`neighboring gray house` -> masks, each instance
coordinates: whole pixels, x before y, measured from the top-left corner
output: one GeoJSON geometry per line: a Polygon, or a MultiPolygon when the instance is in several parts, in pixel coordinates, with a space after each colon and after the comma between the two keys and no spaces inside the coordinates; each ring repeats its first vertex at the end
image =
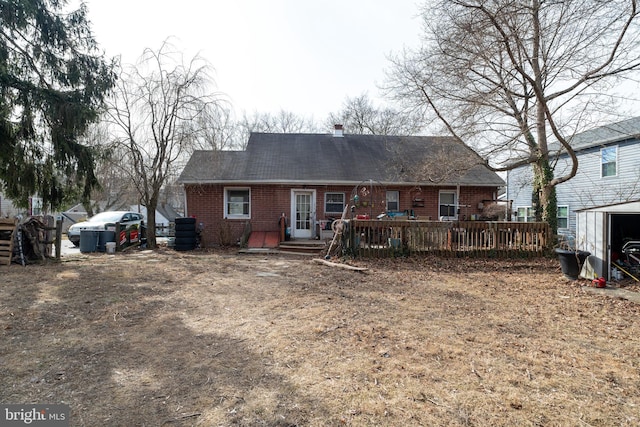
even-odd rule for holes
{"type": "Polygon", "coordinates": [[[38,197],[34,196],[29,198],[29,209],[24,209],[16,207],[11,199],[6,198],[2,192],[0,192],[0,217],[5,217],[10,218],[15,217],[19,215],[29,216],[30,215],[38,215],[42,214],[42,199],[38,197]]]}
{"type": "MultiPolygon", "coordinates": [[[[558,218],[558,231],[567,230],[576,233],[576,245],[578,249],[589,251],[592,255],[590,263],[599,277],[611,278],[611,263],[620,257],[623,244],[629,240],[640,240],[640,117],[596,128],[576,135],[570,140],[578,158],[578,170],[575,177],[557,186],[558,218]]],[[[512,201],[515,221],[534,221],[531,202],[533,176],[531,166],[511,170],[507,176],[507,199],[512,201]]],[[[570,166],[567,153],[556,156],[556,175],[564,175],[570,166]]]]}
{"type": "Polygon", "coordinates": [[[14,206],[12,200],[8,199],[0,192],[0,217],[15,217],[20,211],[14,206]]]}
{"type": "MultiPolygon", "coordinates": [[[[640,117],[596,128],[576,135],[570,141],[577,155],[579,164],[577,175],[570,180],[557,186],[558,229],[576,230],[576,211],[594,207],[610,205],[640,199],[640,117]]],[[[523,166],[507,173],[507,199],[512,201],[515,221],[534,221],[531,203],[533,174],[530,166],[523,166]]],[[[567,154],[561,154],[557,158],[556,175],[564,175],[571,167],[567,154]]]]}

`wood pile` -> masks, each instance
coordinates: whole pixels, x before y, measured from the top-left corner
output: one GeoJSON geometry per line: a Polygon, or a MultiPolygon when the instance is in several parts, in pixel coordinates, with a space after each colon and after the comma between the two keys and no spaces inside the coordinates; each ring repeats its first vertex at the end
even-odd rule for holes
{"type": "Polygon", "coordinates": [[[52,256],[52,245],[54,241],[55,221],[53,217],[49,216],[39,217],[31,216],[20,225],[21,235],[22,254],[17,254],[23,259],[19,260],[24,263],[24,261],[44,260],[52,256]]]}
{"type": "Polygon", "coordinates": [[[57,236],[60,232],[57,228],[56,220],[51,216],[31,216],[21,223],[16,219],[12,219],[0,218],[0,265],[10,265],[12,261],[24,265],[30,261],[43,261],[52,257],[53,249],[52,244],[57,243],[57,236]]]}
{"type": "Polygon", "coordinates": [[[0,265],[7,265],[11,264],[12,257],[13,257],[14,237],[17,225],[17,220],[13,219],[0,218],[0,265]]]}

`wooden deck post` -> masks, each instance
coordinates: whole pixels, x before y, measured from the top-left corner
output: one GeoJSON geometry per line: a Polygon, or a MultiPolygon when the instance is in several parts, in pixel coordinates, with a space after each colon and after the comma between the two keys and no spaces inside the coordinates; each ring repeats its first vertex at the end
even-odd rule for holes
{"type": "Polygon", "coordinates": [[[286,238],[286,217],[284,211],[281,216],[279,221],[280,229],[280,242],[284,242],[286,238]]]}
{"type": "Polygon", "coordinates": [[[63,222],[61,219],[57,219],[56,223],[55,232],[55,247],[56,259],[60,261],[61,255],[61,246],[62,228],[63,222]]]}

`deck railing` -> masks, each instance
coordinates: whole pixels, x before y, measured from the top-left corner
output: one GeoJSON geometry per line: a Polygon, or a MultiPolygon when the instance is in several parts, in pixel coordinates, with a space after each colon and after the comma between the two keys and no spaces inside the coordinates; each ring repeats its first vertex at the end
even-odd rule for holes
{"type": "Polygon", "coordinates": [[[343,237],[343,247],[354,256],[371,257],[384,257],[425,253],[433,253],[445,256],[457,256],[461,255],[506,257],[519,256],[541,256],[552,241],[548,224],[535,222],[524,223],[516,222],[450,221],[392,220],[355,220],[348,220],[343,237]]]}

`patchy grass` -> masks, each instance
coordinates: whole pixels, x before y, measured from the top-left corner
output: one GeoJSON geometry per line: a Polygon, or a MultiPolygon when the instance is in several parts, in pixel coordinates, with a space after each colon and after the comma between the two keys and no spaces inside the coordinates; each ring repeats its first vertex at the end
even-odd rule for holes
{"type": "Polygon", "coordinates": [[[267,426],[383,425],[524,426],[570,425],[601,426],[640,424],[640,307],[627,301],[583,292],[580,283],[565,281],[555,261],[535,259],[510,261],[435,258],[353,262],[369,270],[362,273],[327,267],[302,258],[271,256],[241,256],[225,253],[190,254],[163,251],[84,257],[54,265],[0,267],[0,359],[3,369],[0,403],[69,403],[73,426],[111,425],[202,426],[226,425],[267,426]]]}

